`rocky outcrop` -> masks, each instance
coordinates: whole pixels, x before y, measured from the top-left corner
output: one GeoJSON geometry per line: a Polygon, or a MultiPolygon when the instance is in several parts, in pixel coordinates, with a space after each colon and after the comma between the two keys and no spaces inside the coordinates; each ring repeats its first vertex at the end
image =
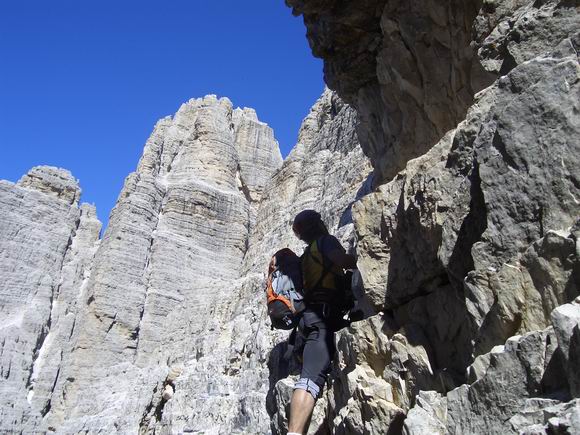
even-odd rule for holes
{"type": "Polygon", "coordinates": [[[251,202],[258,200],[266,177],[282,164],[277,144],[270,129],[249,110],[234,110],[229,100],[210,96],[185,103],[174,117],[161,120],[148,141],[136,172],[128,176],[94,261],[93,270],[87,288],[86,315],[73,338],[76,343],[70,362],[62,371],[67,381],[54,393],[60,400],[60,409],[47,417],[51,425],[67,432],[74,432],[82,427],[152,429],[162,416],[162,393],[168,384],[167,375],[171,368],[182,367],[184,380],[191,374],[201,377],[189,391],[208,390],[209,366],[203,373],[203,356],[220,349],[216,344],[219,335],[213,331],[227,318],[233,299],[231,292],[239,275],[251,228],[251,202]],[[119,403],[132,412],[117,413],[119,403]],[[253,153],[258,157],[250,164],[247,155],[253,153]]]}
{"type": "Polygon", "coordinates": [[[442,2],[435,0],[412,2],[369,0],[361,2],[287,0],[295,14],[302,14],[308,31],[307,35],[314,55],[324,59],[324,75],[326,83],[356,109],[360,117],[359,135],[362,147],[373,163],[377,183],[391,179],[410,159],[426,152],[450,129],[463,119],[475,93],[491,82],[491,76],[479,65],[471,47],[471,27],[481,5],[480,1],[462,1],[442,2]]]}
{"type": "MultiPolygon", "coordinates": [[[[451,391],[444,397],[434,392],[420,392],[416,406],[409,413],[405,423],[405,434],[421,433],[425,427],[439,428],[434,433],[521,433],[525,434],[548,433],[575,433],[578,429],[577,415],[580,410],[578,399],[563,403],[568,397],[567,385],[574,385],[562,377],[563,368],[568,366],[570,351],[566,337],[570,337],[578,327],[579,304],[564,304],[553,312],[554,326],[542,331],[529,332],[522,336],[511,337],[504,345],[496,347],[488,354],[479,357],[474,363],[479,369],[469,368],[474,374],[470,385],[464,385],[451,391]]],[[[574,398],[578,393],[571,389],[574,398]]]]}
{"type": "Polygon", "coordinates": [[[263,295],[265,270],[272,254],[285,246],[301,253],[302,246],[291,231],[291,221],[295,213],[301,209],[325,204],[331,230],[342,236],[346,245],[353,242],[352,223],[348,213],[341,219],[341,215],[355,199],[365,184],[370,168],[368,161],[363,157],[354,132],[356,114],[331,92],[326,91],[303,122],[296,147],[267,184],[257,209],[256,224],[251,232],[242,268],[242,278],[231,283],[230,290],[234,295],[230,301],[214,302],[211,308],[211,329],[198,339],[201,346],[195,360],[186,361],[184,371],[175,384],[175,396],[165,406],[160,424],[170,432],[186,427],[196,432],[223,433],[241,431],[248,433],[270,433],[270,414],[274,415],[273,428],[277,430],[277,421],[284,422],[284,415],[277,415],[275,384],[290,373],[290,366],[282,359],[288,333],[272,331],[265,310],[263,295]]]}
{"type": "Polygon", "coordinates": [[[302,243],[294,235],[291,228],[291,222],[296,214],[302,210],[309,208],[320,210],[324,220],[329,228],[340,236],[345,245],[351,248],[353,243],[351,207],[354,202],[369,191],[370,165],[361,152],[355,130],[357,118],[355,112],[332,92],[326,90],[305,119],[298,134],[298,142],[285,161],[282,167],[273,177],[264,192],[258,213],[259,219],[250,241],[250,248],[246,257],[246,269],[261,270],[276,250],[287,247],[297,250],[301,249],[302,243]]]}
{"type": "Polygon", "coordinates": [[[36,167],[17,184],[0,182],[0,320],[1,431],[164,433],[285,433],[295,367],[283,359],[287,334],[270,331],[262,299],[265,267],[272,253],[281,248],[303,249],[291,231],[292,216],[306,207],[319,209],[330,229],[358,259],[357,293],[366,318],[337,334],[338,353],[331,380],[316,408],[309,433],[363,434],[386,433],[577,433],[579,429],[579,319],[577,298],[580,291],[579,208],[580,67],[578,61],[580,16],[577,2],[550,0],[438,2],[287,0],[297,14],[303,14],[314,54],[324,58],[326,82],[339,93],[326,90],[303,123],[296,147],[283,163],[272,131],[249,109],[234,109],[229,101],[210,96],[185,103],[174,117],[161,119],[147,143],[136,171],[128,176],[103,238],[98,240],[100,226],[90,205],[78,205],[80,189],[70,174],[54,168],[36,167]]]}
{"type": "Polygon", "coordinates": [[[80,188],[76,179],[67,171],[51,167],[42,166],[34,168],[16,184],[0,180],[0,314],[0,370],[2,378],[2,390],[0,412],[0,431],[5,432],[28,430],[39,426],[43,417],[50,411],[50,399],[55,386],[60,378],[60,367],[70,333],[74,328],[78,307],[78,297],[90,272],[90,264],[97,242],[101,224],[96,218],[94,207],[84,204],[79,207],[80,188]]]}
{"type": "MultiPolygon", "coordinates": [[[[573,420],[574,403],[560,404],[576,396],[576,380],[568,371],[566,385],[557,385],[541,368],[549,346],[555,346],[554,333],[546,333],[560,305],[573,301],[580,291],[577,221],[580,215],[578,158],[580,75],[578,56],[580,16],[576,2],[551,1],[453,2],[414,2],[376,1],[356,2],[287,0],[297,14],[303,14],[313,54],[324,58],[326,82],[356,109],[361,121],[357,128],[362,147],[373,163],[376,189],[352,206],[360,270],[367,297],[377,314],[377,320],[363,322],[341,338],[341,374],[334,385],[328,415],[335,433],[376,433],[376,426],[401,431],[400,412],[408,413],[409,421],[403,424],[408,433],[504,433],[521,429],[505,422],[523,412],[535,412],[555,406],[573,420]],[[532,341],[537,343],[537,352],[524,353],[532,341]],[[514,387],[503,385],[508,372],[514,387]],[[482,370],[490,360],[496,371],[482,370]],[[500,355],[496,347],[508,343],[500,355]],[[540,400],[555,392],[550,402],[540,400]],[[356,342],[373,343],[371,349],[356,342]],[[512,393],[501,396],[507,387],[512,393]]],[[[552,353],[568,352],[565,345],[552,353]]]]}
{"type": "MultiPolygon", "coordinates": [[[[273,178],[269,187],[265,192],[258,214],[258,223],[251,239],[249,252],[246,256],[246,266],[263,274],[271,256],[280,248],[289,247],[300,254],[305,246],[294,235],[291,228],[292,219],[299,211],[310,208],[319,209],[330,231],[340,239],[344,247],[351,251],[355,250],[351,206],[357,199],[369,191],[371,164],[362,154],[355,131],[356,113],[333,93],[326,90],[304,121],[301,127],[297,144],[285,161],[281,169],[273,178]]],[[[258,343],[262,343],[260,352],[266,358],[261,362],[269,367],[270,389],[267,402],[268,411],[272,416],[271,433],[282,433],[286,431],[288,403],[292,389],[293,379],[284,377],[291,373],[296,374],[296,368],[281,358],[286,348],[287,333],[265,334],[266,330],[260,330],[257,336],[258,343]],[[265,342],[263,337],[269,337],[265,342]]],[[[325,402],[321,401],[318,406],[312,428],[316,426],[326,427],[325,402]]],[[[263,290],[257,287],[256,292],[263,290]]]]}
{"type": "Polygon", "coordinates": [[[210,96],[184,104],[173,118],[160,120],[147,144],[136,172],[128,176],[102,241],[98,241],[100,226],[90,205],[78,206],[80,191],[77,181],[66,171],[42,167],[32,169],[17,185],[2,183],[2,293],[2,365],[3,385],[2,430],[56,430],[70,434],[82,429],[114,431],[116,427],[136,432],[140,425],[145,428],[160,415],[147,410],[166,380],[168,369],[204,351],[198,347],[210,345],[203,338],[212,327],[211,314],[228,295],[232,280],[239,276],[252,224],[252,212],[269,177],[283,162],[271,130],[249,109],[233,109],[230,101],[210,96]]]}

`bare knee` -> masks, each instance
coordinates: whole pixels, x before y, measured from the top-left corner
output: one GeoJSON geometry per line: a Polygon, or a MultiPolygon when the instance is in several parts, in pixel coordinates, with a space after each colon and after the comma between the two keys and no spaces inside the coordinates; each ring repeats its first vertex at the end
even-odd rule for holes
{"type": "Polygon", "coordinates": [[[297,390],[303,390],[309,393],[313,398],[316,401],[320,395],[321,391],[321,387],[313,381],[307,378],[300,378],[296,383],[294,389],[297,390]]]}

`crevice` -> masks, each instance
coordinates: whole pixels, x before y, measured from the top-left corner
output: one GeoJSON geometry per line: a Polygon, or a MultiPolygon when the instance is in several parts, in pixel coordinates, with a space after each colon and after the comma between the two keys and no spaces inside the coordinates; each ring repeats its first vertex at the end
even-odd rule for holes
{"type": "Polygon", "coordinates": [[[69,334],[69,341],[72,337],[76,326],[76,314],[74,318],[73,317],[73,322],[70,333],[69,334]]]}
{"type": "Polygon", "coordinates": [[[492,140],[492,144],[497,150],[501,155],[503,159],[507,165],[514,169],[519,170],[519,167],[513,158],[509,154],[501,137],[496,129],[492,140]]]}
{"type": "MultiPolygon", "coordinates": [[[[159,399],[155,405],[155,403],[158,390],[158,384],[154,387],[150,402],[149,402],[144,411],[139,426],[139,434],[151,433],[149,428],[153,418],[155,422],[159,422],[162,420],[164,408],[168,401],[163,396],[163,392],[168,384],[175,391],[175,383],[166,379],[161,386],[161,391],[159,399]]],[[[155,429],[153,429],[153,433],[155,433],[155,429]]]]}
{"type": "Polygon", "coordinates": [[[143,271],[144,289],[144,295],[143,304],[140,310],[138,323],[135,329],[131,332],[130,337],[135,343],[134,350],[135,348],[135,358],[137,357],[139,345],[139,336],[148,298],[149,289],[150,287],[149,283],[151,271],[150,270],[154,244],[156,239],[156,235],[162,216],[163,207],[164,205],[168,190],[169,189],[165,188],[157,212],[157,221],[151,235],[150,243],[147,250],[146,259],[143,271]]]}
{"type": "Polygon", "coordinates": [[[52,405],[52,396],[56,388],[56,387],[60,374],[61,367],[60,366],[60,362],[62,362],[63,357],[63,353],[61,350],[60,355],[60,360],[56,375],[50,390],[50,395],[49,399],[44,407],[41,412],[42,417],[44,417],[50,412],[52,405]]]}
{"type": "Polygon", "coordinates": [[[242,176],[241,169],[239,163],[236,172],[236,180],[238,189],[244,196],[248,203],[252,204],[254,201],[251,196],[251,193],[244,180],[242,176]]]}
{"type": "Polygon", "coordinates": [[[544,231],[544,207],[543,205],[539,205],[539,207],[536,212],[536,218],[539,224],[539,230],[540,238],[543,238],[545,234],[544,231]]]}
{"type": "Polygon", "coordinates": [[[154,415],[157,422],[161,421],[163,413],[164,407],[167,402],[164,398],[161,398],[155,409],[154,415]]]}
{"type": "Polygon", "coordinates": [[[32,352],[32,358],[27,379],[25,388],[29,391],[33,391],[33,377],[37,361],[41,353],[51,329],[53,320],[53,315],[55,300],[58,298],[63,281],[62,271],[76,235],[81,223],[81,215],[79,210],[79,214],[69,236],[66,247],[59,266],[59,283],[55,286],[51,287],[49,303],[49,312],[48,317],[39,334],[32,352]]]}
{"type": "Polygon", "coordinates": [[[136,349],[138,348],[139,342],[139,336],[141,325],[145,310],[145,306],[147,299],[147,293],[145,299],[143,306],[140,311],[139,317],[139,321],[137,327],[132,331],[130,336],[132,340],[136,341],[135,348],[136,349]]]}
{"type": "Polygon", "coordinates": [[[162,170],[163,156],[165,145],[165,138],[163,138],[160,145],[158,157],[159,161],[159,167],[158,165],[156,176],[160,176],[161,170],[162,170]]]}
{"type": "Polygon", "coordinates": [[[107,335],[116,324],[117,323],[116,318],[117,318],[117,314],[115,314],[115,315],[106,331],[106,333],[107,335]]]}
{"type": "Polygon", "coordinates": [[[250,191],[241,174],[241,167],[238,162],[236,173],[236,183],[239,190],[244,196],[249,205],[245,227],[246,227],[246,236],[244,244],[244,251],[243,256],[245,261],[245,254],[249,251],[250,245],[250,238],[252,223],[252,213],[251,206],[255,201],[252,199],[250,191]]]}
{"type": "Polygon", "coordinates": [[[506,75],[517,66],[517,63],[515,59],[507,49],[505,49],[505,52],[503,61],[500,68],[499,75],[502,76],[506,75]]]}
{"type": "Polygon", "coordinates": [[[474,261],[471,252],[473,245],[480,240],[487,227],[487,212],[484,195],[481,186],[481,179],[479,173],[479,165],[476,159],[473,159],[473,167],[471,173],[468,178],[470,182],[470,198],[469,212],[463,221],[458,233],[458,236],[452,253],[449,259],[447,270],[450,282],[458,289],[463,289],[463,282],[468,272],[474,269],[474,261]]]}
{"type": "Polygon", "coordinates": [[[150,401],[146,407],[144,411],[141,419],[139,425],[139,434],[149,433],[149,424],[151,420],[152,416],[150,415],[154,405],[155,398],[158,388],[157,384],[153,390],[152,396],[150,401]]]}

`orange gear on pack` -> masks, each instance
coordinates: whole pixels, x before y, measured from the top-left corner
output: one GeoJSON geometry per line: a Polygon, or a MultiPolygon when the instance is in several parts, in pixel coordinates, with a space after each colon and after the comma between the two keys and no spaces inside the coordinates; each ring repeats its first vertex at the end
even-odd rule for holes
{"type": "Polygon", "coordinates": [[[272,324],[272,328],[281,329],[292,329],[296,324],[298,318],[297,314],[304,308],[302,292],[302,279],[300,265],[300,258],[291,250],[287,248],[277,251],[272,258],[268,270],[268,276],[266,284],[266,293],[268,312],[272,324]]]}

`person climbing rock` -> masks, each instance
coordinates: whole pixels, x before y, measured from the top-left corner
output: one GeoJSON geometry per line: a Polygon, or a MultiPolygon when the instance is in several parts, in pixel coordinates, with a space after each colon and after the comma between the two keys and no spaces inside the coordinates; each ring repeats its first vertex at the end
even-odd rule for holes
{"type": "Polygon", "coordinates": [[[329,233],[318,212],[311,210],[304,210],[294,218],[293,229],[296,236],[307,244],[301,262],[305,308],[302,313],[297,330],[297,345],[295,349],[302,361],[302,368],[300,378],[295,385],[291,401],[288,434],[305,434],[317,399],[321,394],[335,354],[334,332],[349,323],[343,319],[344,314],[353,306],[349,296],[350,283],[343,270],[356,268],[356,258],[352,255],[348,255],[338,240],[329,233]]]}

